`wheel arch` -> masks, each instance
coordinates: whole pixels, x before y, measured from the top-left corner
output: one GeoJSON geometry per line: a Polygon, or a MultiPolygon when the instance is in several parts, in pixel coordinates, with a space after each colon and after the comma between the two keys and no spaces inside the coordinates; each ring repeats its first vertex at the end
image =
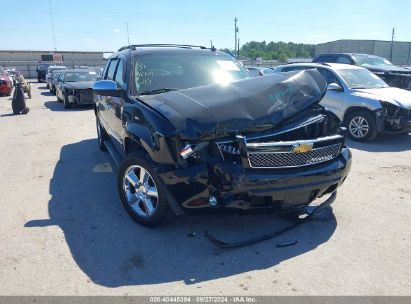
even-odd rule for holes
{"type": "Polygon", "coordinates": [[[375,112],[370,109],[366,107],[362,106],[352,106],[348,108],[347,108],[344,114],[343,121],[343,123],[346,123],[347,118],[353,113],[359,111],[365,111],[373,115],[375,119],[375,112]]]}

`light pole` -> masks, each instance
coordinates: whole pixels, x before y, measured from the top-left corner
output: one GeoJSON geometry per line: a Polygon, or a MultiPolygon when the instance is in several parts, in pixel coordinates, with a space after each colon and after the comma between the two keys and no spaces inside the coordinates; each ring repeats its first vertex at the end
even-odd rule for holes
{"type": "Polygon", "coordinates": [[[392,62],[393,58],[393,48],[394,44],[395,32],[395,26],[392,30],[391,48],[390,51],[390,62],[392,62]]]}
{"type": "Polygon", "coordinates": [[[52,10],[51,0],[49,0],[49,5],[50,15],[51,23],[52,39],[53,43],[54,51],[57,51],[56,44],[55,34],[54,29],[54,22],[52,10]]]}
{"type": "Polygon", "coordinates": [[[237,46],[238,42],[238,38],[237,37],[239,30],[237,26],[237,22],[238,20],[236,16],[234,20],[235,30],[235,44],[234,53],[237,54],[238,44],[237,46]]]}

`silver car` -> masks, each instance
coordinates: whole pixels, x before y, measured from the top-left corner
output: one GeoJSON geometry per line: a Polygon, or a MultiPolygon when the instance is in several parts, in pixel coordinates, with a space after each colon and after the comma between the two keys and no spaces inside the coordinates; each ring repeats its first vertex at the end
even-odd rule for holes
{"type": "Polygon", "coordinates": [[[286,72],[317,68],[321,74],[326,78],[328,85],[328,89],[324,97],[320,103],[337,115],[347,128],[350,138],[357,141],[370,141],[378,135],[382,133],[401,134],[406,134],[411,132],[411,92],[409,91],[389,86],[375,74],[364,68],[356,66],[343,64],[320,63],[302,63],[298,64],[290,64],[277,67],[277,72],[286,72]]]}

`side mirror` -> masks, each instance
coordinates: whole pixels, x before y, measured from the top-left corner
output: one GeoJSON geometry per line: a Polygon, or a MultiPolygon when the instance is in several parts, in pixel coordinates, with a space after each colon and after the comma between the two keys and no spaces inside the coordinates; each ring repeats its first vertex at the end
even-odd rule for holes
{"type": "Polygon", "coordinates": [[[121,97],[122,93],[122,89],[118,88],[117,83],[111,80],[100,80],[95,82],[93,86],[93,90],[96,95],[107,96],[121,97]]]}
{"type": "Polygon", "coordinates": [[[332,91],[342,92],[343,90],[343,89],[339,84],[335,83],[332,83],[327,86],[327,90],[332,91]]]}

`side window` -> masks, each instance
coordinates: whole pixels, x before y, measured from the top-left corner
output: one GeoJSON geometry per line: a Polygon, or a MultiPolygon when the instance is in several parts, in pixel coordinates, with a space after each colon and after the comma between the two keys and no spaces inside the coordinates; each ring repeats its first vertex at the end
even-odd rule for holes
{"type": "Polygon", "coordinates": [[[118,65],[117,64],[117,69],[114,80],[117,83],[121,86],[125,85],[124,84],[123,70],[124,68],[124,60],[121,60],[120,58],[118,65]]]}
{"type": "Polygon", "coordinates": [[[351,59],[345,56],[338,56],[336,60],[336,63],[347,64],[352,64],[352,61],[350,60],[351,59]]]}
{"type": "Polygon", "coordinates": [[[327,82],[327,86],[328,85],[332,83],[335,83],[341,85],[340,81],[338,79],[334,74],[334,73],[326,69],[320,68],[319,67],[319,72],[323,75],[327,82]]]}
{"type": "Polygon", "coordinates": [[[118,60],[119,59],[111,59],[110,62],[107,73],[105,79],[112,80],[114,80],[114,76],[118,60]]]}

